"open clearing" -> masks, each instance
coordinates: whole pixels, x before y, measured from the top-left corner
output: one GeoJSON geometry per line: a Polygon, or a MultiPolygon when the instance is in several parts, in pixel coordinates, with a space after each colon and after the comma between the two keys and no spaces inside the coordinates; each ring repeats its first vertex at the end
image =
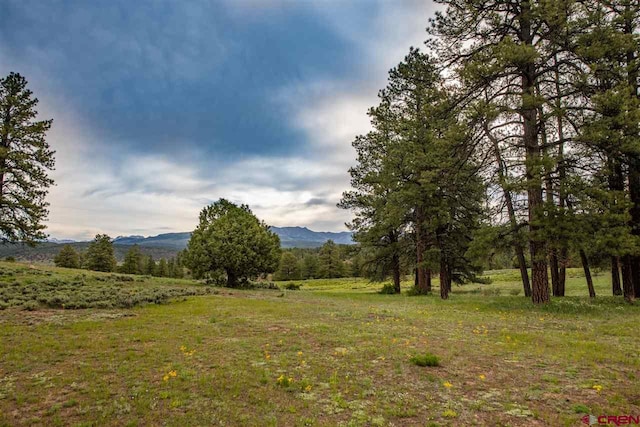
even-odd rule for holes
{"type": "MultiPolygon", "coordinates": [[[[416,297],[375,294],[381,285],[353,279],[303,281],[301,291],[215,289],[216,294],[183,297],[171,303],[130,308],[96,308],[72,310],[42,308],[30,311],[10,307],[0,311],[0,425],[256,425],[532,425],[549,426],[578,425],[585,412],[597,415],[640,415],[640,307],[626,305],[618,298],[599,296],[593,303],[585,296],[584,279],[572,269],[568,283],[568,296],[543,307],[533,307],[525,297],[510,295],[519,289],[517,271],[491,272],[494,284],[455,287],[449,302],[435,296],[416,297]],[[420,367],[410,363],[410,357],[430,352],[440,357],[440,367],[420,367]]],[[[92,277],[109,275],[37,266],[44,280],[68,281],[82,273],[92,277]]],[[[595,276],[598,295],[609,295],[607,274],[595,276]]],[[[171,279],[146,278],[135,286],[170,286],[171,279]]],[[[26,266],[0,263],[4,272],[26,266]]],[[[179,287],[202,288],[177,280],[179,287]]]]}

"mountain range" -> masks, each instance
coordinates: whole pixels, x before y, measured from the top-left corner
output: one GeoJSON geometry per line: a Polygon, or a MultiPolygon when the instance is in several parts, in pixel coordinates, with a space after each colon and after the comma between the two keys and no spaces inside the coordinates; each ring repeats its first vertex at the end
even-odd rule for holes
{"type": "MultiPolygon", "coordinates": [[[[322,246],[326,241],[331,240],[338,244],[353,244],[352,236],[352,232],[318,232],[310,230],[305,227],[271,227],[271,230],[279,236],[282,248],[291,248],[295,247],[304,248],[310,248],[322,246]]],[[[181,232],[177,233],[166,233],[147,237],[138,235],[124,236],[118,236],[112,242],[117,245],[132,245],[136,244],[140,246],[180,250],[185,248],[191,236],[191,232],[181,232]]],[[[54,243],[71,243],[67,240],[49,239],[48,241],[54,243]]]]}
{"type": "MultiPolygon", "coordinates": [[[[121,262],[131,245],[138,244],[143,254],[152,256],[156,259],[173,257],[181,250],[185,248],[190,237],[190,231],[180,233],[168,233],[146,237],[137,235],[127,236],[119,236],[113,240],[116,259],[121,262]]],[[[12,244],[8,243],[0,244],[0,259],[10,257],[26,261],[51,262],[60,249],[60,245],[69,244],[79,251],[85,251],[90,243],[86,241],[81,242],[67,239],[50,238],[32,247],[21,243],[12,244]]],[[[353,244],[352,232],[316,232],[304,227],[270,227],[279,236],[282,248],[310,248],[319,247],[330,239],[339,244],[353,244]]]]}
{"type": "MultiPolygon", "coordinates": [[[[322,246],[326,241],[331,240],[338,244],[353,244],[352,236],[352,232],[318,232],[310,230],[305,227],[271,227],[271,230],[279,236],[282,248],[290,248],[294,247],[305,248],[309,248],[322,246]]],[[[114,244],[123,245],[132,245],[137,244],[141,246],[156,247],[164,247],[177,249],[181,249],[185,248],[191,236],[191,232],[182,232],[180,233],[167,233],[148,237],[133,235],[135,236],[119,236],[114,239],[114,244]]]]}

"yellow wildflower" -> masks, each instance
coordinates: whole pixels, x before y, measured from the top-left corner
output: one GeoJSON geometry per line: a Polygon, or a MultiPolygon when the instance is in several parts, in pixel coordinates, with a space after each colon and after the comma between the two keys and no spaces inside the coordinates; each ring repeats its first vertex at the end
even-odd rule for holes
{"type": "Polygon", "coordinates": [[[175,377],[177,376],[177,372],[175,370],[171,370],[173,371],[170,371],[168,375],[171,377],[175,377]]]}
{"type": "Polygon", "coordinates": [[[168,375],[164,375],[163,380],[164,382],[165,380],[165,382],[169,380],[169,376],[168,375]]]}
{"type": "Polygon", "coordinates": [[[310,392],[312,390],[312,386],[311,385],[308,385],[305,387],[305,391],[310,392]]]}
{"type": "Polygon", "coordinates": [[[603,386],[595,384],[592,388],[598,392],[599,394],[603,388],[603,386]]]}
{"type": "Polygon", "coordinates": [[[449,382],[447,381],[443,383],[443,385],[444,387],[449,388],[453,387],[453,385],[449,382]]]}
{"type": "Polygon", "coordinates": [[[481,380],[485,380],[486,378],[487,377],[483,374],[480,374],[479,377],[481,380]]]}
{"type": "Polygon", "coordinates": [[[302,356],[303,354],[303,352],[302,351],[298,351],[297,354],[298,356],[302,356]]]}

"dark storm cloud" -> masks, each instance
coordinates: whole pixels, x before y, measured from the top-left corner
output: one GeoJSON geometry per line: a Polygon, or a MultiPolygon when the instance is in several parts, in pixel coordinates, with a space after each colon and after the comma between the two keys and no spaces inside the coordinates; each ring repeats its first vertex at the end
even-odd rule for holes
{"type": "Polygon", "coordinates": [[[274,95],[280,87],[296,82],[344,76],[353,66],[348,43],[338,37],[312,8],[290,2],[286,8],[263,8],[251,15],[233,13],[228,3],[205,1],[60,1],[20,0],[5,2],[0,29],[0,44],[6,55],[32,72],[46,77],[47,83],[56,93],[64,94],[66,105],[80,112],[92,128],[98,142],[107,141],[129,151],[147,152],[153,150],[176,152],[196,147],[202,155],[239,157],[249,152],[255,155],[289,154],[304,149],[304,136],[288,125],[286,113],[273,102],[274,95]]]}
{"type": "Polygon", "coordinates": [[[256,214],[274,226],[300,225],[319,230],[343,230],[351,214],[335,207],[349,180],[347,171],[355,159],[350,144],[356,134],[368,131],[367,108],[376,102],[375,93],[385,82],[387,70],[403,57],[410,45],[420,45],[432,5],[421,0],[187,0],[0,0],[0,76],[16,70],[25,76],[41,103],[38,110],[47,118],[55,118],[48,140],[56,151],[55,187],[51,188],[49,231],[54,237],[87,238],[101,231],[116,235],[190,230],[196,225],[199,209],[221,197],[250,205],[256,214]]]}

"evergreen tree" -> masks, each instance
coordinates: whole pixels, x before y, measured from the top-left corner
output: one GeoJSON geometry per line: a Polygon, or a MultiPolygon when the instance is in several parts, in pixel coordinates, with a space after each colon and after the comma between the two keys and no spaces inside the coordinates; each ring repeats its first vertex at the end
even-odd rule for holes
{"type": "Polygon", "coordinates": [[[72,246],[67,244],[62,247],[58,254],[54,257],[54,262],[57,267],[74,268],[81,268],[81,262],[80,257],[78,253],[72,246]]]}
{"type": "MultiPolygon", "coordinates": [[[[466,89],[466,95],[461,99],[466,100],[490,91],[490,102],[499,106],[501,133],[500,140],[510,144],[523,172],[519,190],[526,194],[528,238],[532,267],[532,302],[544,303],[550,300],[547,264],[546,209],[548,205],[543,197],[547,190],[547,200],[554,201],[552,184],[542,188],[550,173],[549,141],[546,134],[548,123],[544,109],[561,95],[542,87],[548,82],[555,82],[558,66],[572,60],[562,57],[570,40],[567,35],[570,25],[572,1],[538,2],[515,0],[464,1],[437,0],[446,7],[445,13],[438,13],[430,30],[438,38],[437,51],[444,64],[455,66],[459,78],[466,89]]],[[[563,137],[559,136],[557,141],[564,142],[563,137]]]]}
{"type": "Polygon", "coordinates": [[[45,200],[49,187],[54,183],[47,174],[54,166],[54,153],[45,140],[46,132],[51,128],[52,120],[36,121],[38,99],[33,97],[33,93],[27,88],[27,80],[18,73],[11,73],[0,81],[0,240],[13,242],[20,241],[32,244],[46,237],[44,222],[48,214],[48,204],[45,200]]]}
{"type": "Polygon", "coordinates": [[[162,258],[160,260],[158,264],[157,275],[160,277],[170,277],[169,272],[168,265],[166,259],[162,258]]]}
{"type": "Polygon", "coordinates": [[[155,276],[157,273],[157,265],[152,255],[149,255],[146,259],[144,272],[146,275],[155,276]]]}
{"type": "Polygon", "coordinates": [[[95,271],[110,272],[114,271],[116,267],[116,258],[115,260],[113,245],[110,237],[105,234],[98,234],[90,244],[86,253],[85,265],[87,269],[95,271]]]}
{"type": "Polygon", "coordinates": [[[124,274],[142,274],[143,264],[143,256],[138,245],[134,245],[126,252],[121,270],[124,274]]]}
{"type": "Polygon", "coordinates": [[[300,279],[301,275],[298,266],[298,261],[294,254],[290,251],[283,251],[280,261],[279,267],[273,277],[277,280],[295,280],[300,279]]]}
{"type": "Polygon", "coordinates": [[[340,258],[339,247],[331,240],[324,243],[319,252],[319,268],[318,273],[320,278],[339,278],[344,276],[344,268],[342,260],[340,258]]]}
{"type": "Polygon", "coordinates": [[[185,262],[192,272],[194,277],[199,278],[222,271],[226,274],[228,287],[235,287],[251,277],[256,277],[261,274],[274,272],[278,266],[280,258],[280,241],[277,235],[271,231],[267,225],[256,217],[246,205],[238,206],[224,199],[219,201],[203,209],[200,214],[200,221],[198,227],[194,231],[188,244],[185,262]]]}
{"type": "Polygon", "coordinates": [[[315,279],[320,277],[319,271],[320,269],[318,255],[316,254],[308,254],[303,257],[302,263],[302,269],[301,267],[302,274],[302,278],[306,280],[309,279],[315,279]]]}

